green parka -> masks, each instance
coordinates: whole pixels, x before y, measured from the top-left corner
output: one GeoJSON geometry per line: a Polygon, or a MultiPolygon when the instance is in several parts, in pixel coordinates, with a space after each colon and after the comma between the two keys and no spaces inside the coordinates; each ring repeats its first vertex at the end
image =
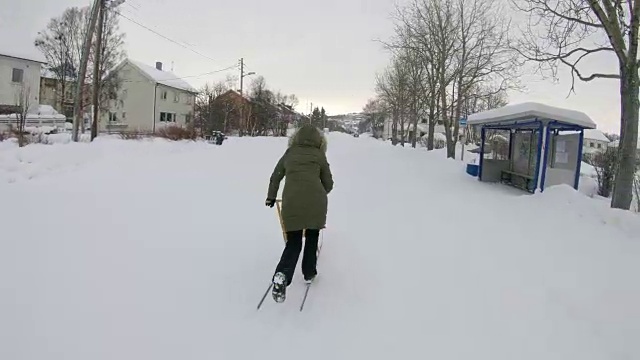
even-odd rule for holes
{"type": "Polygon", "coordinates": [[[308,229],[323,229],[326,223],[328,202],[327,195],[333,188],[334,184],[330,167],[325,154],[326,150],[326,140],[324,136],[318,129],[311,125],[303,125],[290,139],[288,148],[277,164],[270,178],[267,199],[276,199],[281,180],[286,176],[282,199],[282,215],[285,231],[292,231],[308,229]]]}

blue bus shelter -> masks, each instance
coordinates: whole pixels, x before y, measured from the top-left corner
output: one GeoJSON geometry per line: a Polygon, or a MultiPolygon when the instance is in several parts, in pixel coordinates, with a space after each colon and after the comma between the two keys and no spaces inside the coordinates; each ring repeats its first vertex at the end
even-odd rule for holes
{"type": "Polygon", "coordinates": [[[480,128],[481,140],[478,177],[480,181],[505,183],[533,193],[554,185],[567,184],[577,189],[579,184],[584,134],[584,129],[596,129],[596,123],[582,112],[554,107],[539,103],[527,102],[503,107],[470,115],[467,121],[469,126],[480,128]],[[488,139],[498,136],[508,139],[508,147],[501,151],[486,151],[488,139]]]}

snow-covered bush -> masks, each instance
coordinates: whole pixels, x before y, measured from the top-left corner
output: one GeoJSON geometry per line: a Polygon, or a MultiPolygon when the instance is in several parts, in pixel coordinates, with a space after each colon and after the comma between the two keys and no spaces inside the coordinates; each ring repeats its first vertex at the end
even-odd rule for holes
{"type": "Polygon", "coordinates": [[[609,147],[604,151],[591,154],[585,154],[585,162],[593,166],[597,174],[598,190],[598,194],[604,197],[609,197],[613,188],[615,177],[619,162],[617,149],[609,147]]]}
{"type": "MultiPolygon", "coordinates": [[[[434,134],[434,142],[433,140],[434,149],[442,149],[446,147],[446,138],[441,134],[434,134]]],[[[425,136],[420,137],[418,143],[421,147],[427,148],[428,146],[428,135],[423,135],[425,136]]]]}
{"type": "Polygon", "coordinates": [[[178,126],[167,126],[160,129],[156,131],[156,136],[170,140],[176,141],[183,140],[197,140],[197,134],[195,130],[190,128],[186,128],[178,126]]]}

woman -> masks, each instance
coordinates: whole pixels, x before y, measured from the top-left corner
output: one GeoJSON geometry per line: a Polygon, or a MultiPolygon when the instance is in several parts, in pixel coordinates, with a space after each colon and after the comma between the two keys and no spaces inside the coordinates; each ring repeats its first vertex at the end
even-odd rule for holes
{"type": "Polygon", "coordinates": [[[309,124],[304,124],[290,139],[288,148],[277,164],[271,176],[266,203],[267,207],[274,207],[281,180],[286,176],[282,199],[282,218],[286,234],[286,245],[274,274],[272,294],[276,302],[284,302],[286,295],[286,287],[291,284],[299,256],[302,249],[302,239],[304,233],[305,243],[302,264],[302,270],[305,281],[310,282],[318,275],[316,270],[318,239],[320,230],[325,227],[327,212],[328,194],[333,188],[333,180],[329,164],[326,157],[326,139],[320,130],[309,124]]]}

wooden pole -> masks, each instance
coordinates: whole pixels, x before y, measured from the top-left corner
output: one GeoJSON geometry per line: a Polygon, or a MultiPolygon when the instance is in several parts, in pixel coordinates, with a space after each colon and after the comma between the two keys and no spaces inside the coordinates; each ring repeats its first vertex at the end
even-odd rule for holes
{"type": "Polygon", "coordinates": [[[280,223],[283,236],[283,239],[286,245],[287,238],[286,235],[286,231],[282,217],[281,206],[282,201],[283,200],[280,199],[276,200],[276,207],[279,220],[280,223]]]}
{"type": "Polygon", "coordinates": [[[100,6],[100,0],[95,0],[92,9],[92,13],[85,38],[82,52],[79,72],[76,84],[74,110],[73,127],[72,138],[74,142],[78,142],[78,133],[80,122],[84,122],[83,115],[83,91],[86,74],[88,58],[91,44],[100,6]]]}
{"type": "Polygon", "coordinates": [[[101,59],[103,30],[105,18],[105,0],[100,0],[99,13],[96,37],[96,44],[94,58],[93,90],[93,120],[91,126],[91,142],[97,137],[98,129],[98,122],[100,113],[99,108],[100,93],[101,75],[100,69],[101,59]]]}

